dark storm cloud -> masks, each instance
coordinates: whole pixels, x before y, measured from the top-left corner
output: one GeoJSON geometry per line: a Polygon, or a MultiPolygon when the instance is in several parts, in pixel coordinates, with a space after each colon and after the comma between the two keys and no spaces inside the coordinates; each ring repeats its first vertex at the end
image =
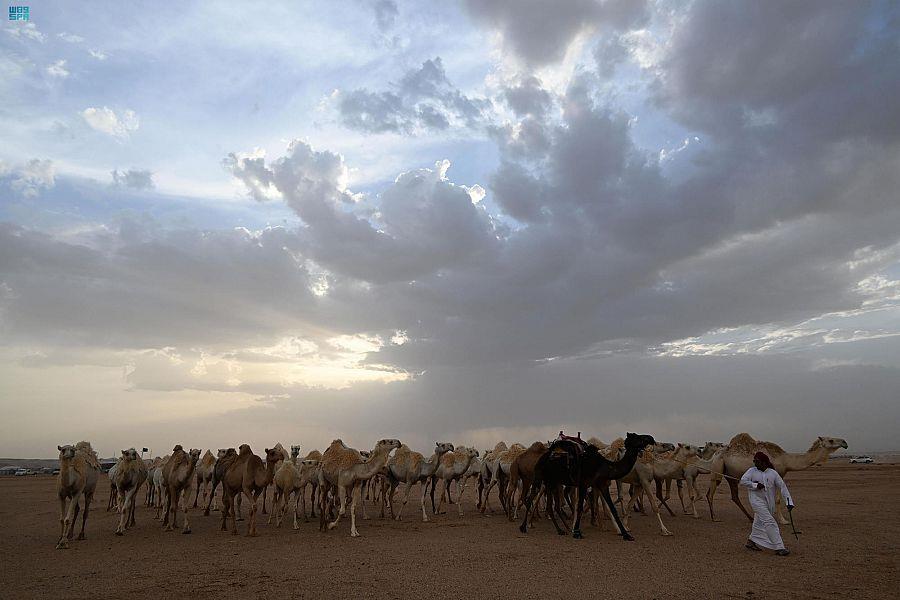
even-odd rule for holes
{"type": "Polygon", "coordinates": [[[466,6],[475,23],[496,29],[503,35],[504,43],[529,66],[540,66],[560,60],[575,37],[584,31],[597,29],[616,30],[638,27],[645,22],[648,16],[646,3],[642,0],[570,0],[566,2],[545,2],[541,0],[466,0],[466,6]]]}
{"type": "Polygon", "coordinates": [[[342,123],[349,128],[368,133],[392,132],[397,133],[413,133],[420,130],[445,130],[453,123],[466,127],[476,127],[481,123],[484,111],[491,106],[487,99],[466,96],[449,82],[440,57],[424,61],[420,68],[409,71],[398,81],[391,84],[389,90],[377,92],[361,89],[342,91],[338,99],[338,109],[342,123]]]}

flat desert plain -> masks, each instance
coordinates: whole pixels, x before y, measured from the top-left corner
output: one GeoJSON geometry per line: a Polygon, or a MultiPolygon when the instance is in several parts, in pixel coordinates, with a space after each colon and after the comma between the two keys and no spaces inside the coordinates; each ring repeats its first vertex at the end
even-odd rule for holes
{"type": "MultiPolygon", "coordinates": [[[[733,598],[752,599],[775,598],[900,598],[900,511],[895,510],[900,489],[900,466],[831,464],[788,475],[787,481],[797,504],[794,520],[802,533],[796,541],[787,526],[782,532],[792,555],[784,558],[743,548],[750,524],[721,489],[715,502],[722,522],[711,523],[704,505],[701,520],[682,515],[677,498],[669,502],[677,516],[662,517],[675,536],[661,537],[654,516],[633,516],[631,525],[636,541],[628,544],[609,531],[585,525],[583,541],[556,535],[549,521],[541,521],[525,536],[499,513],[487,517],[476,514],[472,497],[463,498],[464,517],[455,508],[423,524],[411,499],[401,523],[376,517],[360,523],[361,538],[351,540],[346,519],[338,529],[322,535],[314,523],[301,523],[299,531],[260,524],[256,539],[219,532],[218,512],[207,518],[192,510],[192,534],[165,533],[148,508],[137,508],[137,525],[123,537],[114,536],[116,515],[105,510],[109,482],[101,478],[88,522],[87,541],[73,542],[70,550],[55,550],[59,519],[54,477],[5,477],[0,482],[0,598],[152,598],[159,600],[169,598],[414,598],[418,599],[619,598],[733,598]]],[[[247,522],[238,522],[242,535],[247,522]]]]}

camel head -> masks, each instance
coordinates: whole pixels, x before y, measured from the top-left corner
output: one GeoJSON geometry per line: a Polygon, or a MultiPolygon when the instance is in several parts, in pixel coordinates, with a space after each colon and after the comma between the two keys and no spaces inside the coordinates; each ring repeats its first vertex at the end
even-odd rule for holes
{"type": "Polygon", "coordinates": [[[291,448],[291,457],[292,459],[296,459],[298,457],[301,450],[301,446],[299,445],[292,445],[291,448]]]}
{"type": "Polygon", "coordinates": [[[654,446],[656,443],[653,437],[649,435],[644,435],[628,432],[624,442],[625,449],[630,449],[641,450],[648,446],[654,446]]]}
{"type": "Polygon", "coordinates": [[[65,445],[61,446],[57,446],[60,453],[59,460],[66,459],[73,459],[75,456],[76,450],[73,445],[65,445]]]}
{"type": "Polygon", "coordinates": [[[372,453],[370,451],[362,450],[358,452],[363,459],[363,463],[364,462],[368,461],[371,456],[372,453]]]}
{"type": "Polygon", "coordinates": [[[473,447],[468,447],[462,446],[456,448],[455,452],[466,456],[470,458],[479,457],[479,451],[473,447]]]}
{"type": "Polygon", "coordinates": [[[848,444],[843,438],[819,436],[810,449],[823,448],[831,451],[835,451],[839,449],[848,449],[848,444]]]}
{"type": "Polygon", "coordinates": [[[443,455],[444,453],[449,452],[454,450],[454,446],[452,443],[440,442],[435,442],[435,453],[439,455],[443,455]]]}
{"type": "Polygon", "coordinates": [[[700,455],[701,450],[698,446],[689,444],[678,443],[676,446],[676,454],[678,454],[683,458],[700,455]]]}
{"type": "Polygon", "coordinates": [[[239,454],[242,455],[247,455],[252,454],[252,450],[248,444],[241,444],[239,447],[239,454]]]}
{"type": "Polygon", "coordinates": [[[382,439],[377,442],[374,450],[376,451],[382,448],[388,448],[388,451],[395,449],[398,449],[402,445],[400,441],[396,439],[382,439]]]}
{"type": "Polygon", "coordinates": [[[219,448],[217,452],[217,460],[221,460],[223,458],[227,455],[228,450],[223,448],[219,448]]]}
{"type": "Polygon", "coordinates": [[[122,457],[126,460],[130,461],[139,459],[139,456],[135,448],[130,449],[121,451],[122,457]]]}
{"type": "Polygon", "coordinates": [[[280,461],[284,461],[284,456],[281,450],[277,448],[266,448],[265,451],[267,464],[275,464],[280,461]]]}
{"type": "Polygon", "coordinates": [[[653,451],[659,453],[671,451],[675,449],[675,445],[671,443],[665,442],[656,442],[653,447],[653,451]]]}
{"type": "Polygon", "coordinates": [[[200,457],[201,453],[201,449],[196,449],[192,448],[189,453],[191,460],[192,464],[196,464],[200,457]]]}

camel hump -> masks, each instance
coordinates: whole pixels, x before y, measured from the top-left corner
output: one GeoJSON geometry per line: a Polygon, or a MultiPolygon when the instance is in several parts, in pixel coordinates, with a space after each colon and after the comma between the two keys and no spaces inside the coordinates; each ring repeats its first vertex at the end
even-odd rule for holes
{"type": "Polygon", "coordinates": [[[786,453],[780,446],[775,443],[757,440],[747,433],[739,433],[730,440],[727,446],[727,450],[729,454],[733,454],[737,453],[744,454],[752,454],[758,451],[763,451],[772,456],[777,456],[786,453]]]}
{"type": "Polygon", "coordinates": [[[493,450],[493,451],[495,455],[499,453],[507,450],[508,448],[505,442],[503,441],[499,441],[495,446],[493,450]]]}
{"type": "Polygon", "coordinates": [[[588,444],[593,446],[599,449],[603,449],[608,446],[598,438],[593,436],[588,439],[588,444]]]}
{"type": "Polygon", "coordinates": [[[94,468],[99,469],[101,468],[96,452],[92,448],[90,442],[86,441],[81,441],[75,444],[76,454],[80,454],[89,465],[94,468]]]}

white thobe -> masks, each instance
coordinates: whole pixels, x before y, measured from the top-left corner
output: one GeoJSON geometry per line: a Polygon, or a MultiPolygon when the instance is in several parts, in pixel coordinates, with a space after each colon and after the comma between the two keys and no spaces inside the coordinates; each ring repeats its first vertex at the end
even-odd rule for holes
{"type": "Polygon", "coordinates": [[[776,509],[776,492],[780,491],[787,505],[794,505],[787,487],[779,474],[774,469],[770,468],[763,471],[754,466],[747,470],[740,480],[740,485],[749,488],[749,501],[754,512],[754,516],[751,533],[749,539],[759,546],[775,550],[785,549],[778,524],[773,516],[776,509]],[[757,489],[757,483],[763,483],[765,489],[757,489]]]}

